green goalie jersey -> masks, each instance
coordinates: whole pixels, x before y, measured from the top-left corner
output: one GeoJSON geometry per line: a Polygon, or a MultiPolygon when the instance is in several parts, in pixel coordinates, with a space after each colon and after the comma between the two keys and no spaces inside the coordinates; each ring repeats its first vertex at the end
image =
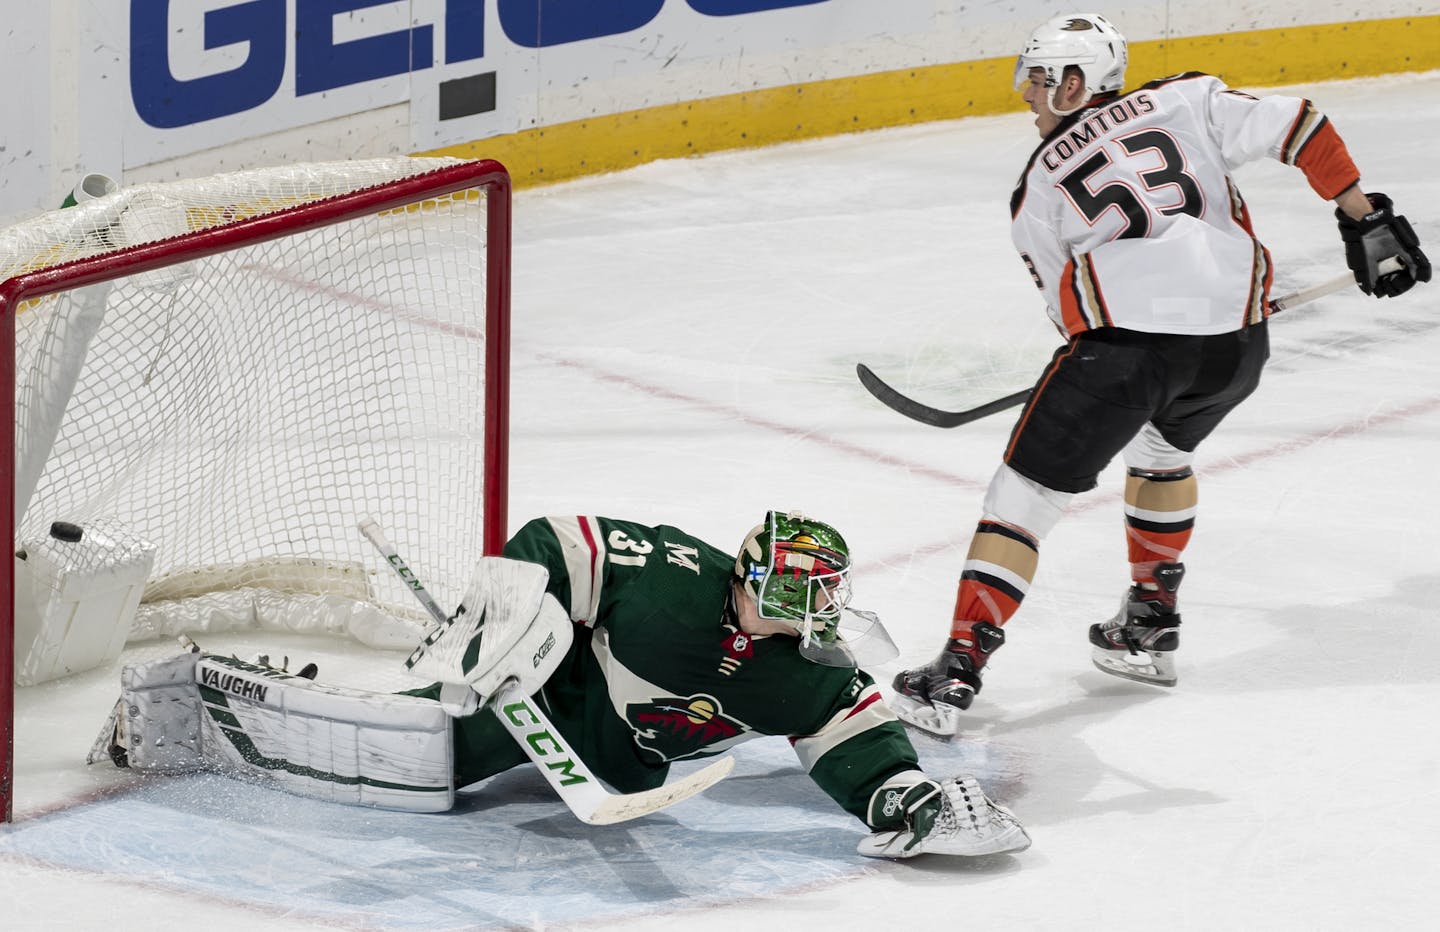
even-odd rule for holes
{"type": "MultiPolygon", "coordinates": [[[[737,627],[730,599],[735,558],[678,529],[584,516],[533,519],[504,548],[505,557],[541,564],[550,571],[548,589],[575,621],[575,641],[559,668],[538,695],[552,721],[597,775],[623,793],[662,785],[672,761],[719,754],[741,742],[764,735],[788,736],[807,772],[825,792],[862,821],[872,792],[892,774],[919,769],[915,751],[869,675],[857,669],[820,666],[803,658],[791,636],[750,637],[737,627]]],[[[526,760],[487,711],[456,721],[457,775],[460,787],[526,760]]]]}

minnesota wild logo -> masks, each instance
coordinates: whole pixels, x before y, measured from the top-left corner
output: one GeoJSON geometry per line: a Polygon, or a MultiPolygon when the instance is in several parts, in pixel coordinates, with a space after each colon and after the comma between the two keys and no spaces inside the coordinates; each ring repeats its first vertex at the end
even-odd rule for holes
{"type": "Polygon", "coordinates": [[[714,744],[731,741],[749,729],[744,724],[723,714],[719,701],[709,695],[696,695],[688,698],[666,697],[628,704],[626,712],[627,721],[635,731],[637,744],[667,761],[685,758],[714,744]]]}

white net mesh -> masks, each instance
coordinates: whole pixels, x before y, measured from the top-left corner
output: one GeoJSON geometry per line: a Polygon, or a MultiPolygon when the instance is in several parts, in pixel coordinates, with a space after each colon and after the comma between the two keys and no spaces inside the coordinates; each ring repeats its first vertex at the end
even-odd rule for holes
{"type": "MultiPolygon", "coordinates": [[[[358,609],[417,619],[422,613],[355,529],[362,517],[375,517],[443,606],[457,602],[485,540],[486,328],[486,196],[472,189],[207,256],[178,256],[178,264],[28,301],[16,310],[16,546],[45,535],[55,520],[119,525],[155,545],[156,557],[134,633],[141,638],[204,625],[215,598],[238,598],[247,611],[275,614],[276,598],[289,597],[300,616],[333,620],[358,609]]],[[[0,279],[147,241],[182,235],[459,164],[454,160],[400,158],[286,167],[131,188],[0,231],[0,279]]]]}

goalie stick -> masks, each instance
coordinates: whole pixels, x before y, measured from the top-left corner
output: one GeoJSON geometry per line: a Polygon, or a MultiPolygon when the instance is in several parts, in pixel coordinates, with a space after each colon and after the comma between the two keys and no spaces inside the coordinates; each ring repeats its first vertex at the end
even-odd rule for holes
{"type": "MultiPolygon", "coordinates": [[[[540,771],[555,792],[581,821],[597,826],[627,821],[656,812],[704,791],[728,775],[734,766],[734,758],[727,756],[679,780],[649,790],[628,794],[610,793],[557,731],[537,703],[519,691],[515,680],[511,679],[490,699],[495,716],[540,771]]],[[[439,626],[447,623],[447,616],[375,522],[368,518],[358,525],[360,532],[368,539],[439,626]]]]}
{"type": "MultiPolygon", "coordinates": [[[[865,363],[856,363],[856,373],[860,382],[874,397],[893,410],[912,419],[931,426],[943,428],[954,428],[1025,403],[1032,393],[1032,389],[1025,389],[968,410],[948,411],[923,404],[901,393],[882,380],[865,363]]],[[[1356,283],[1353,274],[1347,274],[1271,300],[1270,307],[1272,314],[1295,308],[1344,289],[1356,283]]],[[[1379,263],[1379,274],[1388,274],[1401,270],[1402,265],[1395,257],[1379,263]]]]}

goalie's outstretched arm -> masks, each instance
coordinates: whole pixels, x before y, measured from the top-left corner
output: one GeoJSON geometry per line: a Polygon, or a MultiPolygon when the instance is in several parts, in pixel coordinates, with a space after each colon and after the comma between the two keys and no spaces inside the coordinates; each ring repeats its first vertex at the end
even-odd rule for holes
{"type": "Polygon", "coordinates": [[[374,521],[366,520],[359,527],[431,615],[438,626],[406,661],[407,666],[490,702],[499,721],[578,819],[591,824],[608,824],[638,818],[689,798],[724,778],[734,766],[733,758],[723,758],[681,780],[650,790],[629,794],[609,793],[529,695],[540,688],[563,656],[571,638],[569,616],[544,589],[548,573],[538,565],[496,557],[482,559],[459,610],[448,618],[374,521]]]}

